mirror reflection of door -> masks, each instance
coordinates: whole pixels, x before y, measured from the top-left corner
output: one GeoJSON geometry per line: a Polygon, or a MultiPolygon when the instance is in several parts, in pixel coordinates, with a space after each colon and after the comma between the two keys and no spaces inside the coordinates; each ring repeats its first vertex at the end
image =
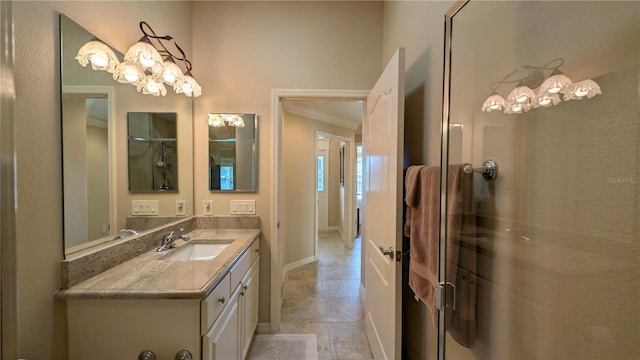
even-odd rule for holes
{"type": "Polygon", "coordinates": [[[108,102],[106,96],[78,94],[65,94],[63,98],[65,117],[65,122],[63,127],[64,147],[64,188],[65,204],[71,205],[65,211],[74,212],[73,219],[85,219],[65,225],[65,239],[69,247],[109,235],[110,231],[110,187],[109,166],[105,166],[109,161],[108,112],[108,102]]]}
{"type": "Polygon", "coordinates": [[[317,214],[318,230],[328,230],[329,216],[329,185],[328,181],[329,163],[329,152],[330,140],[326,139],[318,139],[317,142],[317,214]]]}

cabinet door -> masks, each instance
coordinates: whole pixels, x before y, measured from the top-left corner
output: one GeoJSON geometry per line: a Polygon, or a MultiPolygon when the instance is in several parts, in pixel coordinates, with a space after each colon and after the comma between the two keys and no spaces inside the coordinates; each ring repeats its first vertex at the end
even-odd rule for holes
{"type": "Polygon", "coordinates": [[[239,358],[239,346],[238,342],[240,338],[239,295],[241,288],[239,287],[234,292],[225,308],[215,323],[203,338],[203,360],[234,360],[239,358]]]}
{"type": "Polygon", "coordinates": [[[242,348],[242,359],[246,358],[258,321],[258,316],[259,268],[259,261],[256,260],[242,283],[241,297],[242,319],[242,336],[241,340],[242,348]]]}

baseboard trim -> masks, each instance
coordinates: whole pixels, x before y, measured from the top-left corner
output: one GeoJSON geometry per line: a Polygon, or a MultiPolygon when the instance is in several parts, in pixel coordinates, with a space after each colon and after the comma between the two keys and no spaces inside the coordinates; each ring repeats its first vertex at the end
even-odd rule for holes
{"type": "Polygon", "coordinates": [[[290,271],[295,269],[313,262],[317,260],[317,256],[312,256],[307,258],[299,260],[295,262],[288,264],[283,267],[282,276],[282,283],[284,284],[286,277],[287,273],[290,271]]]}
{"type": "Polygon", "coordinates": [[[258,323],[256,329],[256,334],[269,334],[271,333],[270,328],[270,323],[258,323]]]}

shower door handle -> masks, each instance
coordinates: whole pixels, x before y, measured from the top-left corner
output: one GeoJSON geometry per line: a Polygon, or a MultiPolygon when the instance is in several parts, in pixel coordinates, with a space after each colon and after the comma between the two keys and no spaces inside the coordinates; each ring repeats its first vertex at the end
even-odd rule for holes
{"type": "Polygon", "coordinates": [[[390,248],[386,250],[381,246],[380,245],[379,249],[382,255],[388,255],[393,261],[395,253],[393,247],[388,247],[390,248]]]}

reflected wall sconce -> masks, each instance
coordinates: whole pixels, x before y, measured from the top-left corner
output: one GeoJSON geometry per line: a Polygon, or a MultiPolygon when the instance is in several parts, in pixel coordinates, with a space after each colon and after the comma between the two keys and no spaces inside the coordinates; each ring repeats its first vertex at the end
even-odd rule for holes
{"type": "Polygon", "coordinates": [[[602,93],[600,88],[596,82],[590,79],[585,80],[575,83],[560,71],[560,67],[564,64],[564,59],[557,58],[542,66],[524,65],[507,74],[502,80],[494,82],[490,86],[491,94],[484,102],[481,108],[483,112],[502,111],[507,114],[515,114],[527,112],[533,108],[556,106],[562,101],[579,100],[586,98],[590,98],[602,93]],[[496,91],[502,84],[516,84],[515,88],[509,93],[506,100],[496,91]],[[516,73],[524,71],[525,75],[516,77],[516,73]],[[549,76],[545,80],[545,72],[549,72],[549,76]]]}
{"type": "Polygon", "coordinates": [[[217,113],[215,114],[208,114],[208,122],[209,126],[214,127],[222,127],[226,126],[237,127],[245,127],[244,121],[241,115],[237,114],[221,114],[217,113]]]}
{"type": "Polygon", "coordinates": [[[156,96],[165,96],[167,92],[165,85],[171,86],[176,93],[181,93],[189,97],[197,97],[201,95],[201,87],[193,77],[191,71],[193,66],[179,46],[170,35],[158,36],[146,22],[142,21],[138,24],[143,35],[138,42],[129,48],[121,63],[111,48],[99,39],[95,38],[85,44],[80,48],[76,57],[81,66],[85,67],[90,63],[93,70],[103,70],[111,73],[117,82],[130,84],[136,87],[139,92],[156,96]],[[169,51],[164,42],[172,42],[178,54],[169,51]],[[185,72],[178,66],[176,61],[184,63],[185,72]],[[152,39],[156,44],[152,44],[152,39]]]}

